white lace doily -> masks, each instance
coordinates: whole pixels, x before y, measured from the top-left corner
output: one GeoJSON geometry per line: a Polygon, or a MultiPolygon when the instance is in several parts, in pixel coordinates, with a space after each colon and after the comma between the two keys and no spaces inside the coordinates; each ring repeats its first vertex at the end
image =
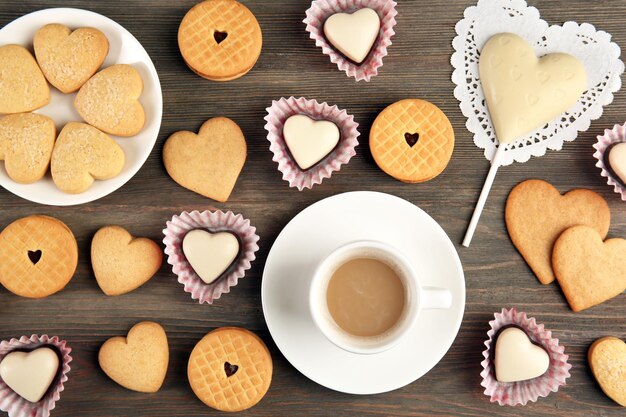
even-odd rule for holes
{"type": "Polygon", "coordinates": [[[515,33],[527,41],[534,49],[538,57],[554,52],[565,52],[577,57],[585,66],[588,79],[588,89],[576,104],[566,112],[562,116],[523,138],[509,145],[502,159],[502,165],[508,165],[515,161],[524,163],[532,156],[543,156],[547,149],[560,150],[566,141],[573,141],[579,132],[587,130],[591,121],[600,118],[604,107],[613,101],[613,93],[621,88],[620,76],[624,71],[624,64],[620,59],[620,47],[611,41],[611,35],[603,31],[597,31],[593,25],[585,23],[566,22],[563,26],[555,25],[550,26],[541,18],[538,9],[527,5],[524,0],[479,0],[478,4],[465,9],[464,18],[456,24],[457,35],[453,41],[454,52],[450,60],[454,68],[452,80],[456,85],[454,93],[467,120],[466,126],[474,135],[474,143],[484,151],[485,157],[491,161],[498,144],[489,116],[480,82],[478,63],[483,44],[493,35],[503,32],[515,33]]]}

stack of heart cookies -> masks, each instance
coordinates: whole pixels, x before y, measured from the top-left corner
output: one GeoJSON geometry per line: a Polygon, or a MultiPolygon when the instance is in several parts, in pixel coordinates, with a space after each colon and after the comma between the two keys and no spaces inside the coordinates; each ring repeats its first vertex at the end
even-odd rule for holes
{"type": "Polygon", "coordinates": [[[610,210],[605,200],[598,194],[589,190],[580,189],[571,191],[562,196],[556,188],[546,182],[538,180],[527,180],[516,186],[509,195],[506,206],[505,219],[510,238],[542,284],[547,285],[556,279],[560,285],[572,310],[578,312],[604,302],[621,294],[626,288],[626,240],[617,238],[604,240],[608,233],[610,222],[610,210]]]}
{"type": "Polygon", "coordinates": [[[62,24],[46,24],[36,32],[33,41],[35,57],[27,49],[18,45],[7,45],[0,47],[0,71],[3,75],[3,81],[0,85],[0,114],[6,114],[0,121],[0,158],[4,163],[7,174],[16,183],[29,184],[38,181],[50,170],[53,181],[61,191],[73,194],[82,193],[91,187],[95,180],[105,180],[117,176],[125,166],[124,150],[108,135],[133,136],[142,130],[145,120],[144,109],[138,100],[143,90],[143,82],[137,70],[129,65],[114,65],[97,72],[102,65],[109,51],[109,41],[100,30],[92,28],[79,28],[73,31],[62,24]],[[49,104],[51,96],[48,82],[63,94],[77,93],[74,102],[74,107],[86,123],[73,121],[65,125],[58,135],[53,119],[41,114],[29,113],[49,104]]]}

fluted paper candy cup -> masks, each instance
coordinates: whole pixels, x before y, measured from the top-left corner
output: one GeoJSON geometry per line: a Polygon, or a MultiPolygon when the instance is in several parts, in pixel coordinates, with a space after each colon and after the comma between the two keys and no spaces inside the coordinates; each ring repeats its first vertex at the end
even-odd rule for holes
{"type": "Polygon", "coordinates": [[[609,169],[605,161],[607,149],[613,144],[617,143],[626,142],[626,123],[623,125],[614,125],[612,130],[605,129],[604,134],[597,136],[597,143],[593,145],[596,150],[593,156],[597,159],[596,167],[601,168],[601,176],[607,178],[607,184],[614,187],[614,192],[620,194],[622,201],[626,201],[626,190],[609,169]]]}
{"type": "Polygon", "coordinates": [[[383,64],[383,59],[388,53],[387,49],[392,43],[391,39],[395,33],[394,28],[396,24],[395,16],[397,15],[396,2],[392,0],[315,0],[307,11],[304,22],[311,39],[315,40],[316,46],[320,47],[325,55],[329,56],[331,62],[335,63],[341,71],[345,71],[348,76],[354,78],[358,81],[364,80],[368,82],[378,74],[378,70],[383,64]],[[380,19],[380,28],[378,36],[370,52],[364,61],[358,65],[351,61],[338,51],[329,43],[324,34],[324,24],[329,17],[337,13],[351,13],[364,8],[369,8],[376,11],[380,19]]]}
{"type": "Polygon", "coordinates": [[[23,336],[19,339],[14,338],[0,342],[0,363],[6,355],[14,351],[32,351],[42,347],[47,347],[51,348],[57,352],[59,356],[59,369],[56,376],[48,390],[40,401],[32,403],[23,398],[7,386],[5,382],[0,379],[0,409],[8,414],[9,417],[49,417],[51,412],[55,408],[55,404],[60,398],[60,394],[64,389],[64,384],[68,379],[67,375],[70,371],[69,363],[72,361],[71,353],[71,349],[64,340],[60,340],[57,336],[50,337],[47,335],[33,335],[29,337],[23,336]]]}
{"type": "Polygon", "coordinates": [[[356,153],[355,148],[359,143],[358,138],[360,134],[357,129],[359,125],[354,121],[354,117],[336,106],[307,99],[290,97],[273,101],[271,107],[267,108],[266,123],[265,127],[268,132],[268,139],[270,143],[270,150],[274,153],[273,161],[278,162],[278,169],[283,175],[283,180],[288,181],[291,188],[295,187],[301,191],[305,188],[311,189],[315,184],[319,184],[326,178],[330,178],[334,172],[339,171],[342,165],[347,164],[356,153]],[[305,115],[315,120],[326,120],[334,123],[340,131],[340,139],[335,149],[322,160],[312,167],[306,170],[302,170],[292,157],[284,138],[283,129],[286,120],[290,117],[299,114],[305,115]]]}
{"type": "Polygon", "coordinates": [[[256,228],[251,225],[249,220],[240,215],[229,211],[225,213],[221,211],[192,211],[173,216],[163,231],[164,235],[165,253],[168,257],[168,262],[172,267],[173,272],[177,275],[179,283],[183,284],[185,291],[191,294],[192,299],[197,300],[201,303],[207,303],[211,304],[223,294],[230,292],[231,287],[236,286],[239,280],[244,277],[251,264],[256,258],[255,254],[259,249],[258,245],[259,237],[256,233],[256,228]],[[232,266],[217,280],[208,285],[199,277],[185,257],[182,248],[182,241],[188,232],[196,229],[203,229],[212,233],[229,232],[237,236],[240,246],[240,251],[232,266]]]}
{"type": "Polygon", "coordinates": [[[509,310],[503,309],[501,313],[495,313],[495,319],[489,322],[491,328],[487,333],[488,339],[485,343],[486,348],[483,352],[484,359],[481,364],[483,368],[481,385],[485,388],[484,394],[490,397],[490,402],[496,402],[500,405],[524,405],[529,401],[534,402],[540,397],[545,397],[552,392],[556,392],[565,382],[570,375],[571,366],[567,361],[569,357],[564,354],[564,347],[559,344],[559,340],[552,337],[551,331],[545,330],[543,324],[537,324],[535,318],[528,318],[525,312],[519,313],[513,308],[509,310]],[[494,353],[496,336],[502,328],[513,325],[521,328],[533,342],[541,346],[548,352],[550,360],[548,370],[541,376],[529,380],[516,382],[498,382],[495,375],[494,353]]]}

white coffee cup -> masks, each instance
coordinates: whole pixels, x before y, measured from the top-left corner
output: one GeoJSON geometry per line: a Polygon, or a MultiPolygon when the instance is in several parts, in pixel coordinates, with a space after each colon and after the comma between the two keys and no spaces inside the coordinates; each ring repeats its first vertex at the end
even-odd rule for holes
{"type": "Polygon", "coordinates": [[[419,275],[405,256],[397,249],[387,244],[376,241],[357,241],[340,247],[334,250],[318,265],[311,282],[309,293],[309,305],[312,318],[317,327],[330,342],[347,351],[359,354],[373,354],[387,350],[399,343],[406,335],[410,333],[423,309],[445,309],[450,307],[452,300],[452,293],[446,289],[428,288],[422,287],[419,275]],[[329,310],[327,300],[327,293],[330,280],[337,269],[348,261],[359,258],[366,258],[378,260],[386,264],[393,269],[401,280],[405,290],[405,298],[404,309],[395,325],[383,334],[371,337],[355,336],[342,329],[334,320],[329,310]]]}

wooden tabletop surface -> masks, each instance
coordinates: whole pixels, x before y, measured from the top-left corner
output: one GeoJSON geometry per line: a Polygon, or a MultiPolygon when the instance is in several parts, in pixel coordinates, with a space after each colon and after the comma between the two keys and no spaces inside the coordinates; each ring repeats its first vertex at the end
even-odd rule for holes
{"type": "MultiPolygon", "coordinates": [[[[33,204],[0,189],[0,228],[20,217],[37,213],[55,216],[67,223],[78,238],[80,253],[78,269],[71,283],[60,293],[43,300],[27,300],[0,288],[0,340],[35,333],[61,336],[72,346],[74,359],[65,391],[52,416],[67,416],[193,416],[217,414],[195,398],[186,380],[186,364],[193,345],[207,332],[219,326],[241,326],[258,333],[269,346],[274,360],[274,380],[265,399],[243,415],[258,416],[611,416],[624,415],[624,410],[606,397],[592,377],[586,358],[588,346],[597,338],[610,334],[626,340],[626,295],[581,313],[572,313],[557,285],[541,286],[508,239],[502,214],[507,194],[515,184],[528,178],[547,179],[563,192],[576,187],[590,188],[606,198],[612,211],[611,237],[626,237],[626,207],[599,174],[592,156],[596,134],[626,119],[626,92],[619,92],[602,117],[563,150],[500,170],[471,248],[459,245],[489,166],[481,150],[474,146],[453,93],[450,59],[455,23],[462,18],[464,9],[475,2],[468,0],[399,0],[397,33],[379,76],[369,83],[357,83],[335,68],[308,37],[302,22],[309,0],[243,0],[259,19],[264,35],[263,53],[254,69],[242,79],[225,83],[208,82],[187,69],[177,48],[177,28],[183,16],[196,1],[144,0],[22,0],[0,0],[0,27],[29,12],[56,6],[87,8],[114,19],[135,35],[151,56],[161,79],[164,101],[163,121],[156,147],[139,173],[118,191],[95,202],[67,209],[33,204]],[[326,197],[353,190],[375,190],[397,195],[421,207],[442,225],[457,248],[464,267],[467,287],[467,305],[461,329],[450,351],[430,373],[406,387],[383,395],[357,396],[333,392],[303,377],[281,354],[271,338],[263,317],[260,292],[264,261],[279,232],[300,210],[326,197]],[[193,209],[230,209],[251,219],[261,237],[258,258],[240,285],[213,305],[198,305],[185,293],[166,263],[155,278],[138,290],[120,297],[106,297],[97,286],[89,263],[89,245],[94,232],[103,225],[118,224],[134,233],[161,241],[164,224],[174,214],[193,209]],[[337,104],[355,115],[362,135],[356,158],[330,179],[308,191],[299,192],[283,182],[268,148],[263,117],[271,100],[292,94],[337,104]],[[490,403],[479,384],[483,345],[494,312],[513,305],[530,314],[559,337],[573,366],[567,386],[534,404],[507,409],[490,403]],[[401,184],[380,171],[372,160],[367,141],[373,118],[388,104],[406,97],[422,98],[436,103],[452,119],[458,141],[447,171],[432,181],[417,185],[401,184]],[[163,141],[176,130],[196,130],[207,118],[224,115],[238,122],[247,137],[248,159],[230,201],[219,204],[181,188],[167,176],[161,158],[163,141]],[[151,319],[164,325],[170,341],[171,357],[167,378],[160,393],[149,395],[127,391],[106,377],[97,364],[97,350],[108,337],[125,334],[132,324],[151,319]]],[[[626,47],[626,3],[622,0],[532,0],[548,23],[589,22],[610,33],[618,44],[626,47]]]]}

